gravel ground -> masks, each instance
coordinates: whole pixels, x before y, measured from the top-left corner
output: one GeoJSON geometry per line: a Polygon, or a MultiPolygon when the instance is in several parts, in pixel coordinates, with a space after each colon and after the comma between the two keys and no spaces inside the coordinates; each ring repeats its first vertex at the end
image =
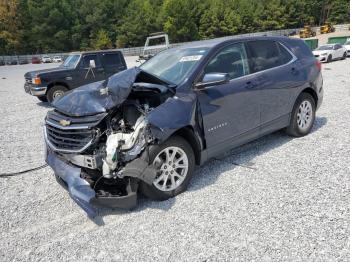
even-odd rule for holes
{"type": "MultiPolygon", "coordinates": [[[[190,261],[247,260],[270,261],[320,261],[349,260],[350,254],[350,113],[350,59],[325,65],[323,70],[325,95],[323,105],[317,113],[317,118],[312,133],[304,138],[292,139],[280,131],[227,153],[218,160],[213,160],[197,170],[187,192],[167,201],[157,203],[142,198],[134,211],[103,209],[101,217],[93,221],[88,219],[85,214],[56,182],[50,168],[11,178],[0,178],[0,261],[190,261]]],[[[0,67],[0,173],[18,171],[43,164],[43,140],[42,131],[43,119],[49,107],[35,98],[24,93],[23,86],[23,75],[26,71],[50,66],[46,65],[25,65],[21,66],[0,67]]]]}

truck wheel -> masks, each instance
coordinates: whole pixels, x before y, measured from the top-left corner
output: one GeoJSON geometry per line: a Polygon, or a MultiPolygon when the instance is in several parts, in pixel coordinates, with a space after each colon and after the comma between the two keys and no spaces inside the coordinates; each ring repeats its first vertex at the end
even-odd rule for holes
{"type": "Polygon", "coordinates": [[[58,85],[51,87],[47,92],[47,100],[51,103],[56,99],[64,95],[65,92],[69,90],[66,87],[58,85]]]}
{"type": "Polygon", "coordinates": [[[327,58],[326,62],[329,63],[332,61],[332,55],[329,55],[327,58]]]}
{"type": "Polygon", "coordinates": [[[46,96],[41,96],[37,97],[41,102],[47,102],[48,101],[46,96]]]}
{"type": "Polygon", "coordinates": [[[141,181],[140,188],[141,192],[147,197],[154,200],[165,200],[175,196],[185,191],[194,171],[195,165],[195,160],[192,148],[186,140],[178,136],[173,136],[161,145],[152,146],[149,151],[149,163],[153,163],[159,171],[152,185],[149,185],[141,181]]]}
{"type": "Polygon", "coordinates": [[[295,137],[299,137],[307,135],[311,130],[314,123],[316,107],[314,98],[308,93],[301,93],[297,99],[294,106],[291,116],[290,124],[286,130],[287,134],[295,137]]]}

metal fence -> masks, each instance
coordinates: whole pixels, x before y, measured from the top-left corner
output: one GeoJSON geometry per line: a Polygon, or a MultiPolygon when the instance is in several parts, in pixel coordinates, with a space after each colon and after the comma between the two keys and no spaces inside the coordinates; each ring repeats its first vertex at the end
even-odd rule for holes
{"type": "MultiPolygon", "coordinates": [[[[31,63],[33,57],[42,58],[42,56],[47,55],[52,58],[55,56],[59,56],[64,59],[69,53],[51,53],[49,54],[22,55],[14,56],[0,56],[0,62],[7,64],[15,63],[19,64],[26,63],[31,63]]],[[[293,34],[298,34],[302,28],[296,28],[292,29],[276,30],[271,31],[259,32],[243,34],[228,36],[222,37],[219,39],[232,39],[244,36],[287,36],[293,34]]],[[[118,49],[126,56],[139,56],[142,52],[144,47],[133,47],[131,48],[126,48],[118,49]]],[[[349,31],[349,24],[334,25],[336,31],[349,31]]],[[[198,42],[200,41],[194,41],[192,42],[176,43],[170,44],[170,48],[190,43],[198,42]]],[[[319,27],[313,27],[313,30],[319,33],[319,27]]]]}

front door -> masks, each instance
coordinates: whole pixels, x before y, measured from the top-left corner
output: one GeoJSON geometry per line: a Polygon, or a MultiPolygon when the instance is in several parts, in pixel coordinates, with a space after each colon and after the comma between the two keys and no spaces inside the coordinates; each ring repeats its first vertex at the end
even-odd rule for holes
{"type": "Polygon", "coordinates": [[[105,75],[104,70],[98,57],[96,54],[84,54],[79,65],[79,69],[78,71],[81,83],[79,84],[82,85],[88,84],[90,83],[100,81],[105,79],[105,75]],[[94,61],[95,66],[94,68],[90,66],[90,61],[94,61]]]}
{"type": "Polygon", "coordinates": [[[204,70],[204,74],[211,73],[229,73],[231,80],[227,83],[208,87],[202,90],[197,90],[203,120],[206,142],[209,152],[215,153],[215,151],[219,151],[224,147],[228,149],[235,139],[242,135],[258,129],[260,122],[259,93],[254,76],[250,74],[246,49],[244,43],[237,43],[225,47],[216,54],[207,65],[204,70]]]}

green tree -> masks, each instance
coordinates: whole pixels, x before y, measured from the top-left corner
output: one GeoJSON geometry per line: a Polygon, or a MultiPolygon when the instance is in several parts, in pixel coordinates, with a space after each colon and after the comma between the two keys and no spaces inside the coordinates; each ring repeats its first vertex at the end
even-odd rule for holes
{"type": "Polygon", "coordinates": [[[202,39],[212,38],[237,34],[239,30],[241,23],[239,14],[235,8],[227,8],[227,5],[235,7],[235,2],[237,1],[231,0],[227,1],[223,0],[210,0],[208,7],[204,12],[201,17],[199,30],[199,34],[202,39]]]}
{"type": "Polygon", "coordinates": [[[105,30],[101,29],[100,32],[99,30],[95,39],[92,40],[94,49],[100,50],[107,49],[113,48],[112,47],[112,42],[108,35],[108,34],[105,30]]]}
{"type": "Polygon", "coordinates": [[[171,40],[175,42],[184,42],[199,39],[198,25],[196,23],[194,17],[198,14],[197,10],[196,5],[199,1],[181,0],[165,0],[162,7],[161,15],[161,19],[163,26],[164,31],[168,33],[171,40]]]}
{"type": "Polygon", "coordinates": [[[21,24],[18,18],[19,1],[15,0],[9,0],[7,1],[1,1],[0,4],[0,52],[7,54],[13,54],[17,52],[20,48],[21,34],[21,24]]]}

